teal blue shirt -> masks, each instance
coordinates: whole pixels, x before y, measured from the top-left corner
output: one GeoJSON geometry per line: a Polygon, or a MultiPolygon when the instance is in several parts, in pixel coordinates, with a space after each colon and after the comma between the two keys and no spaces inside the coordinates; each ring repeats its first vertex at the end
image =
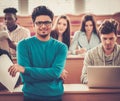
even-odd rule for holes
{"type": "Polygon", "coordinates": [[[67,46],[63,43],[51,38],[47,41],[41,41],[35,37],[33,37],[31,38],[25,39],[20,42],[19,43],[17,49],[17,54],[18,64],[22,65],[25,69],[25,73],[21,74],[23,85],[23,91],[24,95],[28,97],[40,99],[49,98],[61,97],[63,93],[64,89],[63,88],[63,82],[60,77],[61,74],[65,66],[66,59],[67,55],[67,50],[68,52],[67,46]]]}

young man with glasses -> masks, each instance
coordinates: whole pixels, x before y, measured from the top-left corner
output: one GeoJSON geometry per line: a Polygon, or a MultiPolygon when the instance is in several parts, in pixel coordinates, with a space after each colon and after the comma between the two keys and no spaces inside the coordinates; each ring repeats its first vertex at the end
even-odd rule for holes
{"type": "Polygon", "coordinates": [[[65,79],[66,75],[67,74],[63,71],[64,69],[65,64],[67,55],[67,50],[68,52],[67,46],[63,43],[56,40],[50,37],[50,35],[52,28],[52,24],[54,16],[53,12],[46,7],[44,6],[39,6],[33,9],[32,17],[35,33],[36,31],[36,36],[26,39],[20,42],[19,43],[17,49],[17,54],[18,64],[16,64],[10,67],[8,71],[9,71],[10,75],[14,77],[18,71],[19,73],[20,71],[22,77],[23,85],[24,101],[62,101],[62,96],[64,91],[63,86],[63,80],[61,79],[65,79]]]}

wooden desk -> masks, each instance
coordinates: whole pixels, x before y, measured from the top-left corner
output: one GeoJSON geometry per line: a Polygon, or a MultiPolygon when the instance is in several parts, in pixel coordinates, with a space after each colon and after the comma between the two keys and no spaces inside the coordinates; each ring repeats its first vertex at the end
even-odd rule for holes
{"type": "MultiPolygon", "coordinates": [[[[120,89],[89,89],[87,85],[79,84],[64,84],[64,90],[63,101],[120,101],[120,89]]],[[[0,94],[0,101],[23,101],[23,94],[21,90],[22,86],[21,86],[17,88],[16,88],[14,92],[12,93],[5,91],[1,91],[0,94]]]]}
{"type": "Polygon", "coordinates": [[[89,89],[87,85],[79,84],[66,84],[64,85],[65,91],[63,98],[63,101],[120,101],[120,89],[89,89]]]}
{"type": "Polygon", "coordinates": [[[22,88],[24,86],[20,85],[19,87],[15,88],[16,89],[12,92],[6,91],[0,91],[0,101],[23,101],[23,97],[22,88]]]}
{"type": "Polygon", "coordinates": [[[80,78],[82,70],[83,65],[83,61],[84,59],[82,55],[69,55],[67,58],[67,59],[66,63],[65,68],[68,72],[68,76],[64,83],[67,84],[80,83],[80,78]]]}

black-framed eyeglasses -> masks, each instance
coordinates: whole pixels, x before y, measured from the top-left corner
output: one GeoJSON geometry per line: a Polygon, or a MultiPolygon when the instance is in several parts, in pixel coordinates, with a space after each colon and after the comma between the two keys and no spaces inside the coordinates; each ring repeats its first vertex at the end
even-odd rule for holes
{"type": "Polygon", "coordinates": [[[36,24],[36,25],[40,27],[44,24],[46,26],[50,26],[52,22],[50,21],[38,21],[34,23],[36,24]]]}

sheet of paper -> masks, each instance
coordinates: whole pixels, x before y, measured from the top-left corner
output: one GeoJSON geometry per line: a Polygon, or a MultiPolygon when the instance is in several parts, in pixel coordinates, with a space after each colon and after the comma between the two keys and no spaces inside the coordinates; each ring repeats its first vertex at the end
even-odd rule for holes
{"type": "Polygon", "coordinates": [[[8,68],[12,65],[13,65],[12,61],[10,59],[7,55],[1,55],[0,58],[0,82],[11,92],[13,92],[15,86],[19,77],[19,73],[16,73],[18,74],[14,77],[10,76],[9,71],[8,73],[8,68]]]}

